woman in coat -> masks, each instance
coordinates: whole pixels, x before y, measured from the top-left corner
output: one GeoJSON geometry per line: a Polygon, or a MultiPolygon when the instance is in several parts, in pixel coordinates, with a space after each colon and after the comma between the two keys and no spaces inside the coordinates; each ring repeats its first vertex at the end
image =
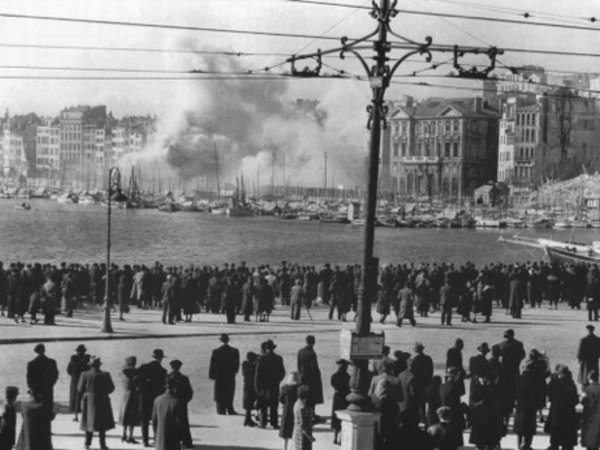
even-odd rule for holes
{"type": "Polygon", "coordinates": [[[70,376],[69,405],[69,411],[75,413],[74,420],[78,421],[78,414],[81,410],[81,400],[78,393],[78,385],[81,374],[90,368],[89,364],[90,358],[86,353],[87,349],[82,343],[76,349],[76,354],[72,355],[67,368],[67,372],[70,376]]]}
{"type": "Polygon", "coordinates": [[[502,435],[502,417],[500,411],[500,405],[496,387],[487,376],[480,376],[477,383],[473,385],[471,392],[470,399],[471,423],[472,427],[469,442],[475,445],[477,449],[494,449],[499,445],[502,435]]]}
{"type": "Polygon", "coordinates": [[[255,352],[248,352],[246,355],[246,359],[242,362],[243,390],[243,407],[245,411],[245,415],[244,426],[252,427],[256,427],[257,423],[252,420],[252,412],[256,407],[257,397],[255,389],[255,385],[256,363],[258,356],[255,352]]]}
{"type": "Polygon", "coordinates": [[[350,376],[347,370],[349,363],[345,359],[341,359],[335,362],[338,366],[338,370],[331,376],[331,385],[334,390],[332,405],[331,423],[331,427],[334,431],[334,444],[340,445],[340,440],[341,422],[334,412],[337,410],[345,410],[350,403],[345,399],[350,392],[350,376]]]}
{"type": "Polygon", "coordinates": [[[279,401],[282,405],[282,410],[279,435],[284,441],[284,450],[287,450],[288,440],[293,437],[294,423],[294,408],[297,398],[297,391],[300,384],[300,377],[299,372],[293,370],[289,372],[280,390],[279,401]]]}
{"type": "Polygon", "coordinates": [[[588,379],[589,385],[585,388],[582,400],[583,408],[583,412],[581,434],[581,445],[588,449],[600,448],[600,385],[598,382],[598,372],[593,371],[588,374],[588,379]]]}
{"type": "Polygon", "coordinates": [[[292,450],[312,450],[312,444],[315,440],[312,434],[312,429],[314,418],[313,410],[307,403],[309,395],[309,390],[307,386],[303,385],[298,388],[297,394],[298,398],[294,405],[293,411],[294,415],[294,427],[292,439],[292,450]]]}
{"type": "Polygon", "coordinates": [[[557,449],[558,447],[573,448],[577,443],[578,420],[576,410],[576,406],[579,402],[576,386],[572,378],[571,373],[567,367],[563,365],[557,365],[554,373],[548,386],[548,398],[550,402],[549,414],[544,429],[544,431],[550,435],[550,448],[557,449]]]}
{"type": "Polygon", "coordinates": [[[138,443],[133,436],[134,427],[141,425],[141,397],[139,391],[138,370],[136,367],[137,360],[135,356],[131,356],[125,359],[125,365],[120,373],[124,391],[122,400],[119,418],[119,423],[123,426],[122,442],[134,443],[138,443]]]}
{"type": "Polygon", "coordinates": [[[514,419],[514,431],[518,439],[518,448],[522,450],[530,450],[533,437],[536,433],[536,422],[537,402],[535,386],[535,381],[532,364],[528,363],[521,374],[516,378],[514,386],[514,396],[516,399],[516,405],[514,419]]]}
{"type": "Polygon", "coordinates": [[[100,445],[101,449],[107,449],[105,438],[106,431],[114,428],[115,424],[113,416],[112,408],[109,396],[115,389],[110,373],[106,372],[100,370],[101,362],[100,357],[94,357],[91,362],[91,368],[86,372],[82,373],[78,387],[78,391],[83,400],[83,410],[82,415],[81,430],[85,432],[85,449],[90,447],[94,430],[99,433],[100,445]]]}

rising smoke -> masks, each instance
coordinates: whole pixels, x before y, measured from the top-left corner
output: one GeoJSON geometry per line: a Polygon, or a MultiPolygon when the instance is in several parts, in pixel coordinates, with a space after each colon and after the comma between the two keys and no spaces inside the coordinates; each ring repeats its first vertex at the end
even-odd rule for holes
{"type": "MultiPolygon", "coordinates": [[[[216,81],[194,81],[188,95],[196,104],[169,105],[170,118],[160,118],[158,138],[154,148],[150,148],[136,163],[157,165],[157,159],[167,163],[174,174],[184,180],[207,179],[213,182],[218,170],[222,181],[234,182],[240,176],[263,185],[271,183],[310,186],[322,186],[324,181],[324,166],[327,159],[328,185],[341,184],[348,186],[364,186],[367,135],[364,125],[364,105],[349,106],[349,87],[346,81],[336,81],[340,85],[318,102],[293,101],[290,95],[290,80],[252,80],[247,76],[239,79],[223,79],[216,81]]],[[[236,56],[200,55],[194,66],[212,72],[248,72],[236,56]]],[[[185,48],[195,48],[188,41],[185,48]]]]}

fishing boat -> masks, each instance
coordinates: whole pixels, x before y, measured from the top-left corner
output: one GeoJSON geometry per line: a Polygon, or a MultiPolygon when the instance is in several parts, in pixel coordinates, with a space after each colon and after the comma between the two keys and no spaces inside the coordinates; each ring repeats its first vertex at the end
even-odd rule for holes
{"type": "Polygon", "coordinates": [[[66,204],[74,204],[78,202],[78,198],[74,193],[68,192],[61,195],[57,198],[57,202],[59,203],[66,204]]]}
{"type": "Polygon", "coordinates": [[[226,209],[226,214],[230,217],[250,217],[255,215],[255,211],[247,201],[246,199],[243,181],[243,177],[241,183],[238,180],[236,189],[229,201],[228,207],[226,209]]]}
{"type": "Polygon", "coordinates": [[[15,205],[15,209],[18,210],[24,210],[26,211],[31,210],[31,204],[27,203],[28,202],[23,202],[23,203],[19,205],[15,205]]]}
{"type": "Polygon", "coordinates": [[[349,224],[350,222],[346,213],[342,213],[338,214],[321,214],[319,217],[320,222],[326,223],[349,224]]]}
{"type": "Polygon", "coordinates": [[[302,212],[298,214],[298,220],[305,221],[312,221],[319,220],[320,218],[319,214],[315,213],[307,212],[302,212]]]}
{"type": "Polygon", "coordinates": [[[506,221],[497,219],[491,219],[480,217],[476,217],[475,220],[476,220],[475,225],[476,228],[505,228],[508,226],[507,225],[506,221]]]}

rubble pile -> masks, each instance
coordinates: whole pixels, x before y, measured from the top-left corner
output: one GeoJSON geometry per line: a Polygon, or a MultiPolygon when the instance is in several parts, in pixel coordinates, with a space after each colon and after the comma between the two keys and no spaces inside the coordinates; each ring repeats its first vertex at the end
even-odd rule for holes
{"type": "Polygon", "coordinates": [[[530,200],[543,205],[556,206],[567,208],[575,208],[582,204],[584,198],[592,196],[600,196],[600,174],[597,173],[593,174],[582,174],[574,178],[563,181],[549,181],[538,188],[536,192],[532,193],[530,200]]]}

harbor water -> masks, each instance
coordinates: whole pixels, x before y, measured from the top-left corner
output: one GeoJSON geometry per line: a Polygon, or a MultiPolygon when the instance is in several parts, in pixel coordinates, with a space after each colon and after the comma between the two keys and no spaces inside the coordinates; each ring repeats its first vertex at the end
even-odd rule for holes
{"type": "MultiPolygon", "coordinates": [[[[186,212],[166,213],[151,209],[113,210],[111,260],[117,264],[134,263],[152,264],[156,261],[171,265],[238,263],[243,260],[249,265],[278,264],[283,260],[304,264],[319,265],[328,262],[335,264],[354,264],[362,261],[364,227],[355,225],[331,224],[314,221],[286,220],[274,217],[249,217],[233,218],[201,212],[186,212]]],[[[107,237],[107,207],[98,205],[60,204],[52,200],[32,200],[32,210],[16,210],[17,200],[0,200],[0,260],[9,263],[14,261],[52,263],[69,262],[89,263],[105,261],[107,237]]],[[[382,264],[391,263],[451,262],[457,264],[469,261],[479,265],[494,262],[514,263],[545,258],[542,250],[497,242],[498,238],[516,235],[588,242],[600,239],[600,229],[567,230],[545,229],[440,229],[376,228],[375,253],[382,264]]]]}

